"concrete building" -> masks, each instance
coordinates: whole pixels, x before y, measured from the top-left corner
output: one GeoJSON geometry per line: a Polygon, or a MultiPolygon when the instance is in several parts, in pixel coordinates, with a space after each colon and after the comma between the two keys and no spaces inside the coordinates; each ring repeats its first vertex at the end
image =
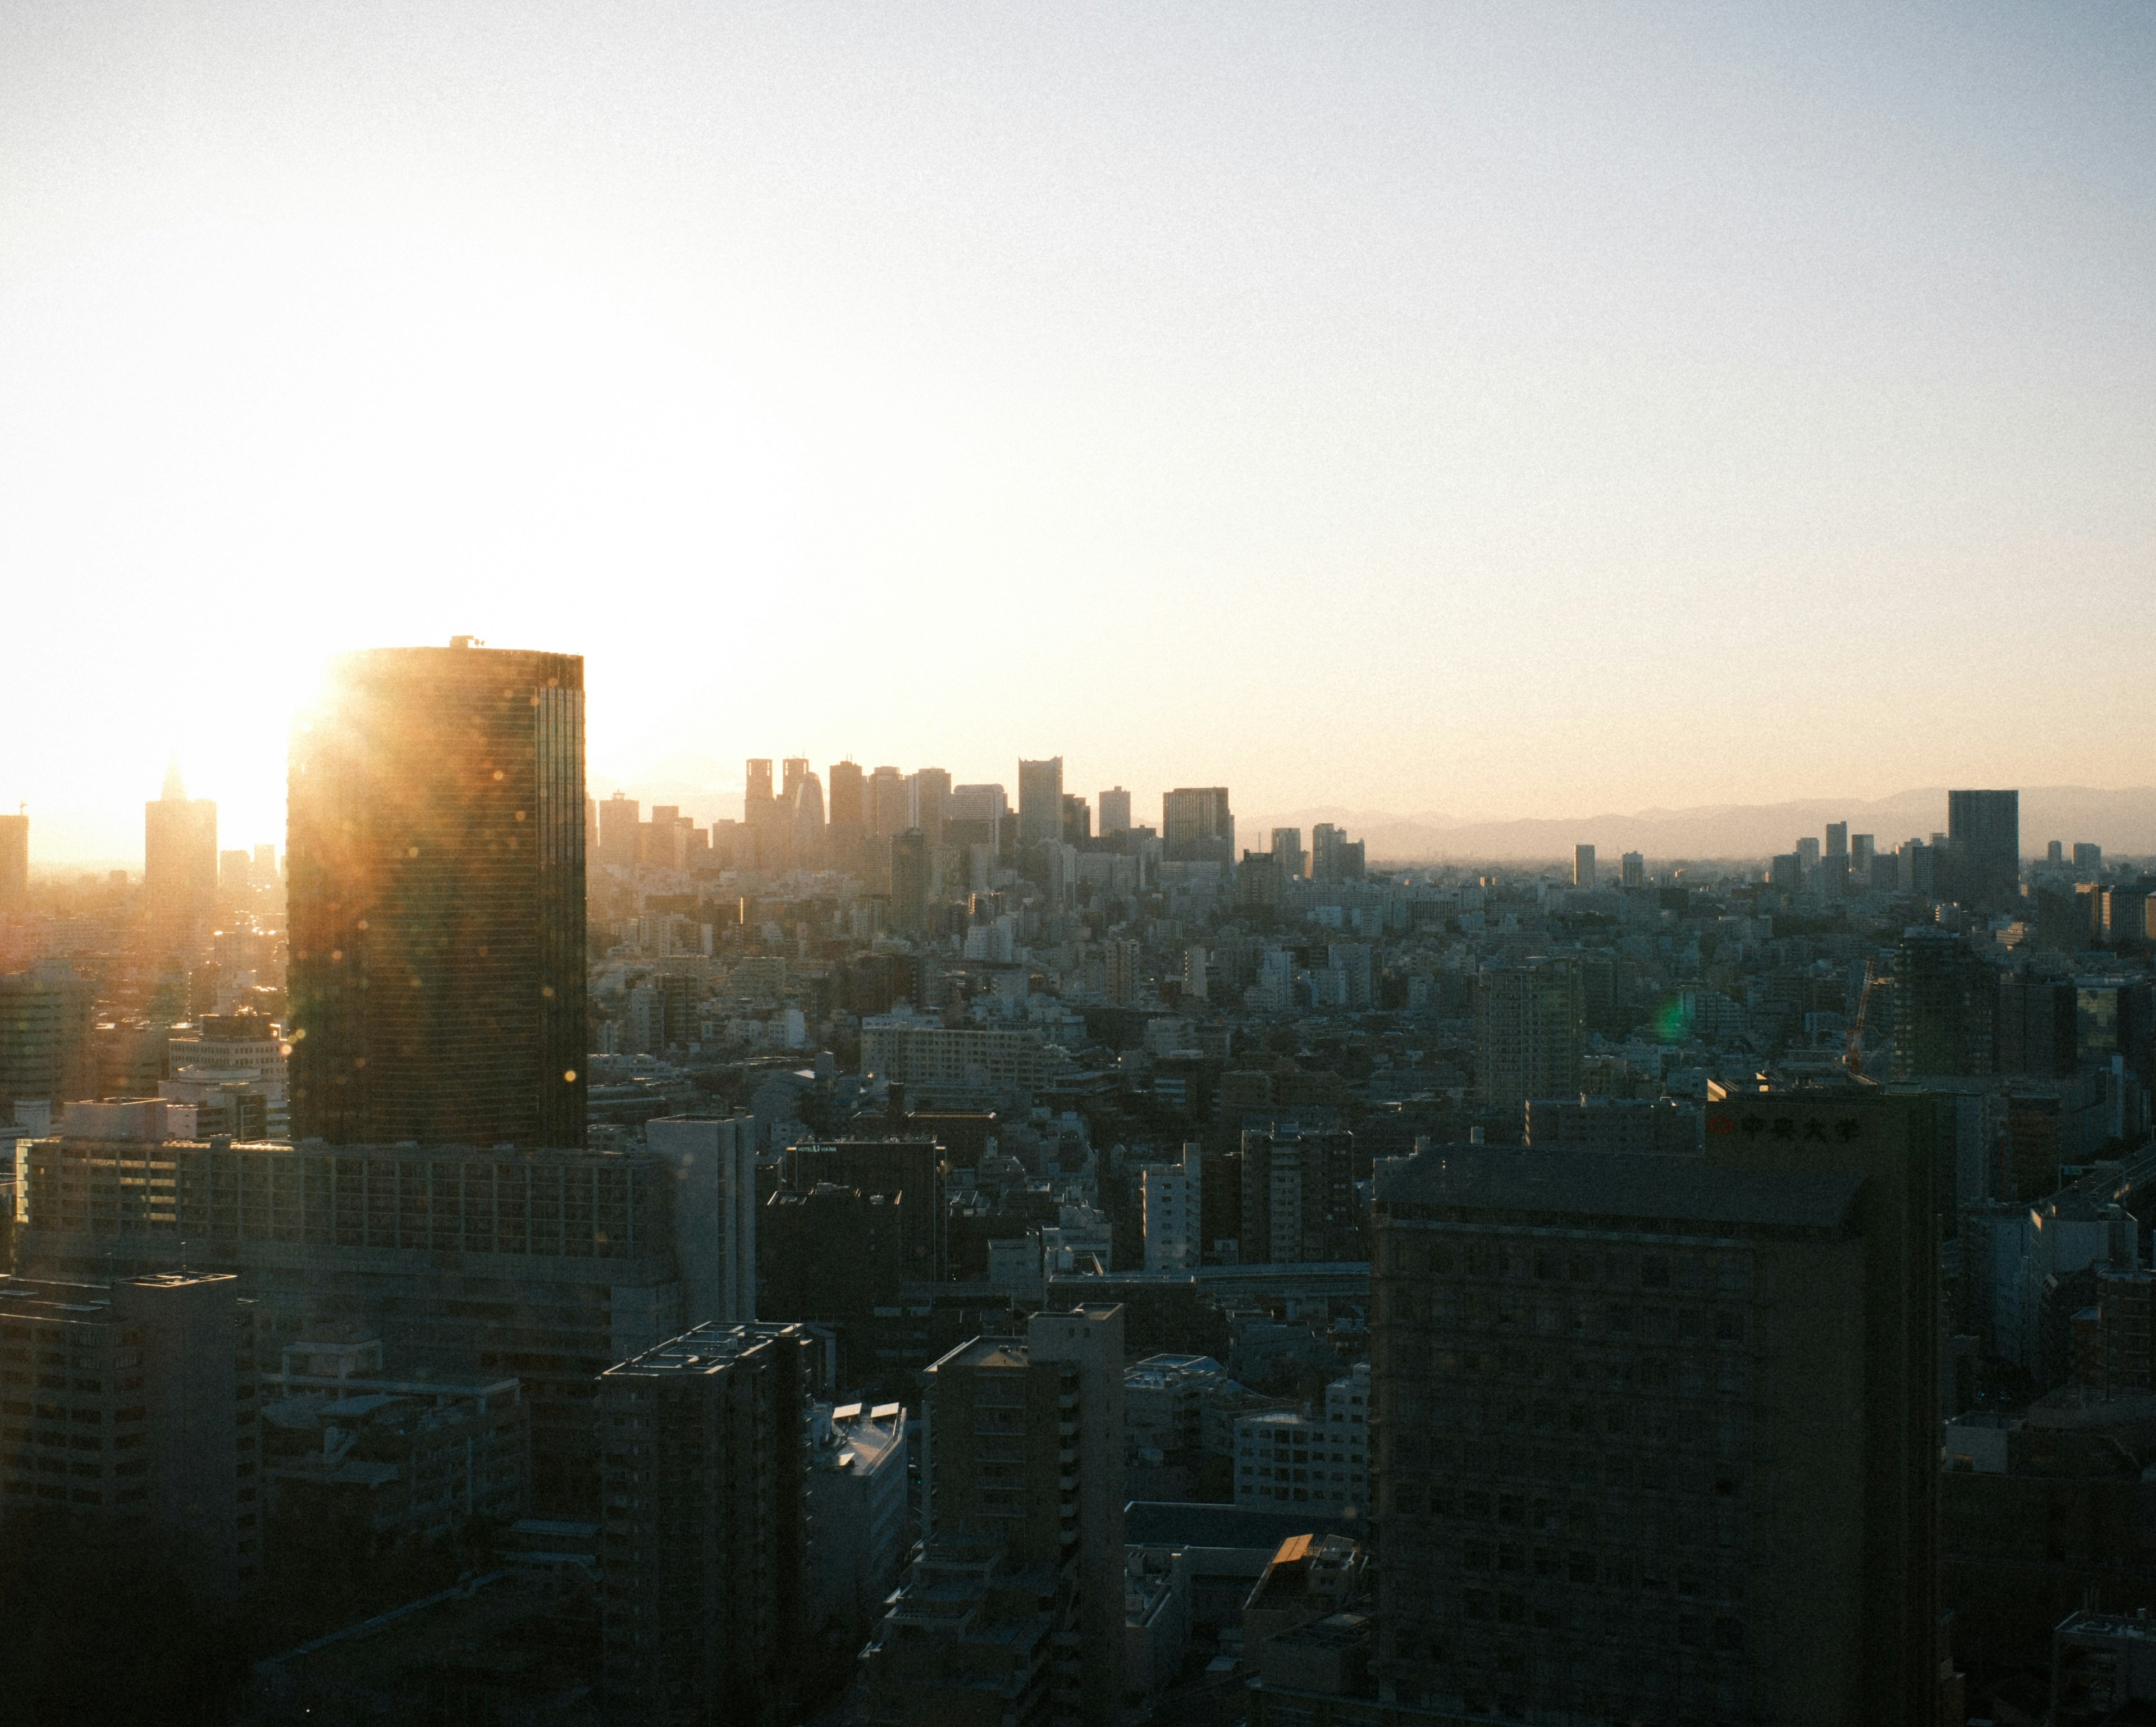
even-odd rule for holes
{"type": "MultiPolygon", "coordinates": [[[[0,814],[0,907],[18,904],[27,895],[28,884],[29,819],[25,813],[0,814]]],[[[1127,794],[1123,808],[1127,817],[1127,794]]]]}
{"type": "Polygon", "coordinates": [[[880,1627],[867,1668],[870,1718],[880,1723],[959,1719],[1108,1727],[1122,1712],[1125,1631],[1123,1511],[1122,1308],[1107,1306],[1034,1315],[1024,1344],[978,1339],[949,1353],[928,1370],[924,1416],[924,1555],[880,1627]],[[993,1642],[1004,1652],[984,1674],[975,1619],[1001,1623],[993,1642]]]}
{"type": "Polygon", "coordinates": [[[1132,826],[1131,794],[1127,789],[1118,787],[1099,792],[1096,800],[1099,833],[1103,838],[1127,833],[1132,826]]]}
{"type": "Polygon", "coordinates": [[[1622,854],[1620,860],[1620,885],[1626,889],[1636,889],[1643,887],[1645,882],[1644,855],[1637,851],[1628,851],[1622,854]]]}
{"type": "Polygon", "coordinates": [[[2008,909],[2019,901],[2021,866],[2019,836],[2019,790],[1949,790],[1948,799],[1948,876],[1945,897],[1979,909],[1995,912],[2008,909]]]}
{"type": "Polygon", "coordinates": [[[1235,824],[1226,787],[1178,788],[1163,794],[1163,842],[1165,862],[1213,863],[1225,867],[1235,861],[1235,824]]]}
{"type": "Polygon", "coordinates": [[[1019,760],[1019,798],[1017,816],[1017,845],[1022,852],[1045,843],[1060,841],[1062,832],[1062,758],[1059,757],[1035,761],[1019,760]]]}
{"type": "Polygon", "coordinates": [[[357,1327],[333,1327],[285,1346],[279,1370],[261,1375],[262,1469],[274,1539],[290,1539],[296,1533],[356,1555],[404,1541],[445,1539],[475,1516],[511,1524],[528,1509],[530,1490],[529,1415],[515,1378],[471,1383],[393,1377],[385,1371],[381,1341],[357,1327]]]}
{"type": "Polygon", "coordinates": [[[725,1262],[711,1210],[676,1214],[680,1164],[651,1154],[206,1142],[165,1138],[165,1103],[76,1106],[63,1135],[28,1142],[26,1221],[17,1232],[17,1262],[28,1271],[80,1281],[188,1266],[237,1274],[267,1349],[277,1349],[327,1321],[356,1322],[372,1331],[412,1376],[489,1380],[515,1375],[531,1409],[534,1507],[547,1515],[589,1516],[597,1508],[598,1426],[590,1384],[610,1361],[639,1354],[681,1329],[685,1303],[681,1267],[725,1262]]]}
{"type": "Polygon", "coordinates": [[[2156,1710],[2156,1622],[2144,1608],[2133,1614],[2085,1611],[2073,1614],[2058,1626],[2053,1638],[2051,1724],[2055,1727],[2102,1727],[2102,1724],[2128,1722],[2156,1710]]]}
{"type": "Polygon", "coordinates": [[[1328,1515],[1364,1515],[1370,1509],[1369,1447],[1370,1381],[1368,1364],[1359,1364],[1353,1374],[1328,1385],[1322,1416],[1274,1411],[1241,1417],[1235,1421],[1235,1503],[1240,1507],[1284,1509],[1306,1505],[1323,1509],[1328,1515]]]}
{"type": "Polygon", "coordinates": [[[9,1509],[51,1509],[141,1524],[166,1543],[192,1584],[212,1601],[226,1601],[254,1582],[261,1564],[260,1488],[252,1316],[230,1275],[177,1271],[94,1284],[0,1277],[0,1495],[9,1509]]]}
{"type": "Polygon", "coordinates": [[[1145,1165],[1141,1176],[1142,1224],[1144,1244],[1144,1269],[1149,1272],[1194,1269],[1201,1262],[1203,1245],[1202,1179],[1202,1147],[1194,1144],[1185,1146],[1179,1164],[1145,1165]]]}
{"type": "Polygon", "coordinates": [[[47,963],[25,972],[0,975],[0,1103],[35,1100],[60,1104],[89,1095],[95,1082],[91,1058],[95,996],[90,982],[76,977],[69,967],[47,963]]]}
{"type": "Polygon", "coordinates": [[[1852,1092],[1717,1097],[1707,1111],[1707,1159],[1462,1150],[1414,1159],[1391,1172],[1377,1200],[1373,1349],[1380,1546],[1381,1694],[1417,1707],[1482,1716],[1548,1713],[1787,1723],[1932,1723],[1940,1719],[1935,1162],[1942,1129],[1929,1099],[1852,1092]]]}
{"type": "Polygon", "coordinates": [[[916,1087],[932,1087],[987,1092],[1007,1089],[1029,1092],[1044,1084],[1050,1070],[1048,1053],[1040,1032],[1027,1028],[945,1027],[922,1016],[876,1015],[863,1020],[860,1033],[862,1075],[916,1087]]]}
{"type": "Polygon", "coordinates": [[[295,733],[290,764],[288,858],[292,1118],[295,1133],[341,1145],[403,1142],[572,1148],[585,1144],[586,984],[583,660],[576,655],[487,650],[458,637],[449,648],[378,650],[339,658],[321,714],[295,733]]]}
{"type": "Polygon", "coordinates": [[[1596,847],[1589,843],[1575,846],[1575,853],[1573,884],[1575,888],[1593,891],[1598,887],[1596,847]]]}
{"type": "Polygon", "coordinates": [[[1525,1107],[1526,1144],[1534,1149],[1698,1154],[1704,1148],[1702,1112],[1695,1107],[1668,1097],[1649,1100],[1595,1096],[1572,1099],[1530,1098],[1525,1107]]]}
{"type": "Polygon", "coordinates": [[[1344,1130],[1305,1133],[1291,1123],[1268,1129],[1245,1129],[1240,1138],[1241,1231],[1238,1253],[1244,1264],[1353,1261],[1365,1257],[1357,1196],[1353,1134],[1344,1130]]]}
{"type": "Polygon", "coordinates": [[[808,1628],[812,1636],[835,1632],[856,1648],[870,1632],[884,1603],[901,1579],[906,1555],[908,1431],[904,1409],[896,1402],[866,1409],[859,1402],[837,1406],[819,1402],[811,1411],[808,1437],[808,1628]]]}
{"type": "Polygon", "coordinates": [[[598,1378],[597,1399],[604,1431],[602,1607],[607,1714],[622,1723],[773,1722],[793,1700],[808,1622],[808,1400],[812,1339],[799,1326],[702,1325],[608,1369],[598,1378]]]}
{"type": "Polygon", "coordinates": [[[716,1252],[681,1261],[682,1318],[685,1325],[748,1324],[757,1319],[757,1190],[754,1123],[748,1118],[659,1117],[644,1124],[647,1151],[670,1164],[678,1174],[673,1203],[675,1228],[686,1239],[716,1244],[716,1252]]]}
{"type": "Polygon", "coordinates": [[[1581,1095],[1581,1044],[1585,1000],[1578,964],[1569,957],[1531,959],[1525,965],[1486,966],[1476,978],[1476,1072],[1477,1092],[1487,1108],[1520,1108],[1531,1098],[1570,1098],[1581,1095]]]}

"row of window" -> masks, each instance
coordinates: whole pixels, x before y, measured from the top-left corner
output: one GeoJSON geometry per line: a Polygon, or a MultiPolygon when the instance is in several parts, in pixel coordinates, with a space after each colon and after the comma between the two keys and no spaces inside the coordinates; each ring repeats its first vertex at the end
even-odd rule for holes
{"type": "Polygon", "coordinates": [[[1424,1272],[1460,1280],[1587,1284],[1740,1295],[1749,1293],[1752,1279],[1749,1257],[1740,1252],[1690,1252],[1606,1248],[1595,1246],[1481,1238],[1457,1240],[1440,1236],[1427,1241],[1396,1245],[1390,1268],[1396,1273],[1424,1272]]]}

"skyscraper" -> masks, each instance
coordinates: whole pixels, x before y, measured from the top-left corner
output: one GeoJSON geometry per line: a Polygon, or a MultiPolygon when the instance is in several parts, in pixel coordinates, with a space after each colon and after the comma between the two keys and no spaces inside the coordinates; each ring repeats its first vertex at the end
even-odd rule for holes
{"type": "Polygon", "coordinates": [[[1639,888],[1645,885],[1644,855],[1637,851],[1623,853],[1620,859],[1621,884],[1627,888],[1639,888]]]}
{"type": "Polygon", "coordinates": [[[149,934],[154,952],[165,956],[206,939],[213,927],[218,879],[217,813],[213,800],[187,799],[177,761],[168,771],[161,799],[145,804],[145,894],[149,934]]]}
{"type": "Polygon", "coordinates": [[[1271,831],[1271,854],[1281,875],[1285,881],[1300,881],[1305,878],[1306,872],[1301,830],[1298,828],[1276,828],[1271,831]]]}
{"type": "Polygon", "coordinates": [[[1956,901],[1983,910],[2001,910],[2019,899],[2020,869],[2019,833],[2018,790],[1950,790],[1948,794],[1948,877],[1947,895],[1956,901]]]}
{"type": "Polygon", "coordinates": [[[26,813],[0,815],[0,906],[19,898],[27,892],[29,820],[26,813]]]}
{"type": "Polygon", "coordinates": [[[867,781],[866,797],[870,831],[883,837],[899,834],[911,825],[909,794],[905,777],[896,766],[877,766],[867,781]]]}
{"type": "Polygon", "coordinates": [[[1037,761],[1019,760],[1017,846],[1023,850],[1047,842],[1060,840],[1062,830],[1062,758],[1059,757],[1037,761]]]}
{"type": "Polygon", "coordinates": [[[1163,794],[1163,856],[1167,861],[1232,863],[1235,858],[1235,826],[1227,787],[1178,788],[1163,794]]]}
{"type": "Polygon", "coordinates": [[[1132,825],[1130,792],[1120,787],[1101,791],[1096,800],[1099,833],[1103,836],[1127,832],[1132,825]]]}
{"type": "Polygon", "coordinates": [[[1589,844],[1575,846],[1574,887],[1592,890],[1597,887],[1597,856],[1595,846],[1589,844]]]}
{"type": "Polygon", "coordinates": [[[934,767],[918,769],[911,778],[911,825],[920,827],[932,848],[944,845],[944,827],[952,790],[949,771],[934,767]]]}
{"type": "Polygon", "coordinates": [[[866,830],[868,820],[864,797],[865,779],[860,766],[849,759],[831,765],[828,775],[828,820],[833,827],[850,829],[855,835],[866,830]]]}
{"type": "Polygon", "coordinates": [[[294,1135],[332,1142],[576,1147],[585,1141],[585,924],[583,661],[577,655],[486,650],[459,637],[449,647],[369,650],[338,660],[325,707],[295,731],[291,748],[288,847],[292,1040],[290,1096],[294,1135]]]}
{"type": "Polygon", "coordinates": [[[618,791],[598,808],[598,827],[599,837],[599,861],[607,865],[633,868],[638,861],[641,804],[618,791]]]}

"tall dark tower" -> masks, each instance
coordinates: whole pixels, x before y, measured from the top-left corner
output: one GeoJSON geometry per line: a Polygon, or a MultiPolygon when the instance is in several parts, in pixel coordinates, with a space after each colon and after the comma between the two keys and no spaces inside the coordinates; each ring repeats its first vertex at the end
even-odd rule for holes
{"type": "Polygon", "coordinates": [[[459,637],[449,647],[378,650],[341,657],[324,707],[295,732],[290,753],[287,856],[293,1134],[332,1142],[577,1147],[585,1144],[585,839],[583,664],[579,655],[486,650],[459,637]]]}
{"type": "Polygon", "coordinates": [[[1948,792],[1949,837],[1948,857],[1952,897],[1965,904],[1989,911],[2006,910],[2019,899],[2020,869],[2018,790],[1956,789],[1948,792]]]}

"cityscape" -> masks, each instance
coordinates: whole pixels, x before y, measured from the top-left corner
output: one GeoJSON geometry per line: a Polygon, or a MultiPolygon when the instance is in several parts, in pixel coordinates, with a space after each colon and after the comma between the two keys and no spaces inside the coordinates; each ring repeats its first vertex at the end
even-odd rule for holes
{"type": "MultiPolygon", "coordinates": [[[[0,1094],[8,1104],[0,1502],[31,1553],[72,1543],[187,1606],[195,1719],[316,1720],[1413,1723],[1948,1719],[1976,1706],[2071,1722],[2137,1684],[2156,1522],[2142,1474],[2156,1427],[2146,1215],[2156,1200],[2156,876],[2072,836],[2025,840],[2015,789],[1951,790],[1938,831],[1889,841],[1835,822],[1753,864],[1676,864],[1578,843],[1568,864],[1496,869],[1389,865],[1336,826],[1238,835],[1231,787],[1173,788],[1148,822],[1124,789],[1067,789],[1062,759],[1017,760],[1008,784],[957,784],[942,768],[750,758],[740,815],[706,824],[585,784],[583,660],[458,639],[344,655],[293,734],[285,844],[234,848],[176,768],[143,810],[143,871],[33,871],[34,818],[0,816],[0,1094]]],[[[168,1687],[121,1662],[100,1683],[168,1687]]]]}
{"type": "Polygon", "coordinates": [[[2156,7],[1075,3],[13,1],[0,21],[0,1727],[2147,1727],[2156,1721],[2156,7]]]}

